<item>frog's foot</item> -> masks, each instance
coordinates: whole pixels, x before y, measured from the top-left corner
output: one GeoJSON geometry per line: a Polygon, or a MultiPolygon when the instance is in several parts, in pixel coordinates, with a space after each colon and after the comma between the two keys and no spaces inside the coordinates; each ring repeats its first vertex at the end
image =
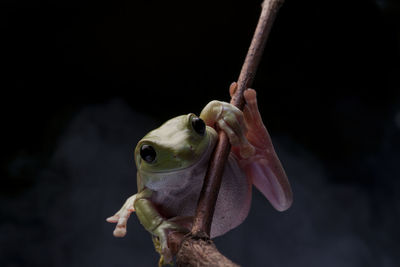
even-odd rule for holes
{"type": "Polygon", "coordinates": [[[153,241],[156,251],[160,254],[159,267],[160,267],[166,264],[172,264],[173,256],[171,251],[167,244],[167,240],[169,232],[174,231],[178,231],[184,233],[188,233],[189,229],[181,225],[180,222],[184,222],[185,224],[189,221],[192,221],[191,217],[177,217],[169,220],[163,221],[154,231],[153,241]]]}
{"type": "MultiPolygon", "coordinates": [[[[165,259],[163,252],[163,251],[159,237],[155,236],[152,236],[152,240],[156,251],[160,254],[160,258],[158,264],[159,267],[161,267],[166,264],[171,264],[172,266],[172,260],[171,262],[167,262],[165,259]]],[[[172,255],[171,256],[172,258],[172,255]]]]}
{"type": "Polygon", "coordinates": [[[214,100],[209,103],[203,110],[200,116],[205,122],[208,125],[213,127],[217,126],[226,133],[232,146],[239,146],[240,154],[243,158],[247,158],[254,154],[255,148],[247,141],[246,134],[247,130],[244,118],[243,112],[236,107],[228,103],[214,100]]]}
{"type": "Polygon", "coordinates": [[[261,149],[269,150],[268,148],[273,146],[270,136],[263,122],[258,108],[256,95],[256,91],[252,89],[247,89],[244,93],[244,97],[246,101],[246,105],[244,109],[244,115],[246,124],[249,130],[247,134],[247,138],[252,144],[261,149]]]}
{"type": "Polygon", "coordinates": [[[107,222],[113,223],[117,223],[116,227],[113,233],[114,237],[123,237],[126,235],[127,229],[126,231],[127,226],[127,222],[131,214],[131,213],[135,211],[133,204],[134,204],[136,198],[136,194],[128,198],[120,210],[114,215],[106,219],[107,222]]]}
{"type": "MultiPolygon", "coordinates": [[[[260,149],[266,149],[272,145],[270,137],[268,132],[262,120],[258,107],[256,93],[255,89],[248,89],[244,91],[244,96],[246,104],[243,110],[244,119],[247,130],[246,137],[249,142],[254,146],[260,149]]],[[[233,82],[230,87],[230,95],[232,96],[235,92],[237,88],[237,83],[233,82]]]]}
{"type": "MultiPolygon", "coordinates": [[[[246,135],[248,140],[256,149],[255,153],[251,158],[240,160],[239,164],[241,164],[242,168],[252,180],[254,185],[260,190],[277,210],[282,211],[289,208],[293,200],[291,188],[285,172],[275,151],[269,134],[263,122],[260,114],[258,108],[256,96],[256,91],[252,89],[247,89],[244,93],[246,104],[243,111],[245,121],[248,131],[246,135]]],[[[230,92],[232,95],[236,89],[236,82],[231,85],[230,92]]],[[[232,151],[237,155],[238,151],[232,151]]]]}

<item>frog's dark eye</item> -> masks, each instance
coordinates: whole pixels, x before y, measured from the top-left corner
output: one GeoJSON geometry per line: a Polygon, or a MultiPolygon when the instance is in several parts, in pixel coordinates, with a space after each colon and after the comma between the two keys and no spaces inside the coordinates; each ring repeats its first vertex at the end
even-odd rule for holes
{"type": "Polygon", "coordinates": [[[192,120],[192,126],[195,131],[200,135],[204,135],[206,127],[206,126],[203,120],[198,117],[193,117],[192,120]]]}
{"type": "Polygon", "coordinates": [[[140,149],[140,155],[142,159],[148,163],[153,163],[155,161],[156,157],[156,152],[152,146],[148,145],[142,145],[140,149]]]}

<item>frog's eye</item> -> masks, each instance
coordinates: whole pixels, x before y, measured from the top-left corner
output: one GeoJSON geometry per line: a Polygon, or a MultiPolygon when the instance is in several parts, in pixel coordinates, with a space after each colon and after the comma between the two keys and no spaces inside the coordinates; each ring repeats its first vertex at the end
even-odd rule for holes
{"type": "Polygon", "coordinates": [[[195,131],[200,135],[204,135],[206,127],[206,126],[204,122],[201,118],[197,117],[193,117],[192,120],[192,126],[195,131]]]}
{"type": "Polygon", "coordinates": [[[156,152],[152,146],[148,145],[142,145],[140,149],[140,155],[142,159],[148,163],[153,163],[155,161],[156,157],[156,152]]]}

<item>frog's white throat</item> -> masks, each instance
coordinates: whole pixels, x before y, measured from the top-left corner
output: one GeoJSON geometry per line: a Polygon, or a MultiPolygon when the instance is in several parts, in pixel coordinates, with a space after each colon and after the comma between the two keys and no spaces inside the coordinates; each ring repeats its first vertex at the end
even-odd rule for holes
{"type": "Polygon", "coordinates": [[[171,171],[161,172],[143,172],[142,174],[146,176],[148,175],[153,178],[147,180],[145,186],[153,191],[179,191],[185,189],[189,186],[196,184],[195,181],[203,179],[207,170],[208,163],[214,148],[216,141],[214,138],[209,138],[209,142],[206,150],[200,158],[195,162],[191,165],[185,168],[171,171]]]}

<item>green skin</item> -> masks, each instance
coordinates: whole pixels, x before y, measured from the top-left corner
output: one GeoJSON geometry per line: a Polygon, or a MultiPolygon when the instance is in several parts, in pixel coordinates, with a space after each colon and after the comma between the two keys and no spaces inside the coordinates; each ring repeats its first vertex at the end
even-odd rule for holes
{"type": "Polygon", "coordinates": [[[133,205],[139,220],[145,229],[158,238],[160,248],[155,247],[161,253],[160,265],[171,260],[171,256],[167,244],[167,233],[171,230],[178,230],[186,233],[188,230],[171,220],[166,220],[155,207],[150,199],[152,195],[153,191],[145,186],[150,182],[158,181],[161,177],[156,174],[187,168],[199,159],[204,154],[208,147],[210,141],[215,142],[218,137],[214,129],[207,126],[205,134],[202,136],[195,132],[191,123],[191,118],[196,117],[193,113],[176,117],[168,121],[158,128],[150,132],[140,140],[135,149],[135,161],[138,169],[137,176],[137,181],[138,193],[133,205]],[[157,152],[156,162],[148,163],[141,158],[140,153],[140,148],[144,145],[151,145],[157,152]]]}
{"type": "Polygon", "coordinates": [[[193,128],[191,121],[197,115],[191,114],[176,117],[168,121],[158,128],[150,132],[139,141],[135,150],[135,160],[137,168],[137,181],[138,193],[129,198],[120,210],[113,216],[107,219],[108,222],[118,223],[113,236],[122,237],[126,234],[126,224],[131,212],[136,211],[137,216],[144,228],[154,236],[158,238],[158,242],[155,242],[156,250],[161,253],[160,265],[172,261],[172,256],[167,245],[167,234],[169,230],[178,230],[184,232],[189,231],[180,224],[173,222],[177,218],[167,219],[162,216],[151,201],[153,191],[146,186],[151,182],[157,182],[160,178],[160,174],[167,172],[184,169],[197,162],[208,149],[210,143],[214,145],[218,137],[217,133],[211,126],[218,125],[222,129],[226,131],[232,143],[240,146],[242,150],[251,153],[253,148],[247,141],[245,134],[245,128],[243,120],[242,112],[232,105],[227,103],[213,100],[202,111],[200,117],[206,124],[206,130],[204,135],[198,134],[193,128]],[[149,163],[142,159],[140,155],[140,148],[144,145],[151,145],[157,153],[156,161],[149,163]]]}
{"type": "MultiPolygon", "coordinates": [[[[253,183],[264,195],[277,210],[283,211],[290,207],[292,200],[292,192],[284,170],[275,152],[267,130],[264,125],[258,110],[255,90],[249,89],[244,92],[246,103],[243,113],[231,104],[214,100],[207,104],[199,116],[205,123],[204,132],[193,126],[193,120],[197,120],[196,115],[192,114],[179,116],[168,121],[156,129],[150,132],[140,140],[135,150],[135,160],[137,168],[137,181],[138,193],[130,197],[116,214],[106,219],[109,223],[117,223],[114,233],[115,237],[123,237],[126,233],[127,220],[134,210],[144,228],[152,234],[156,249],[161,255],[159,265],[172,262],[172,255],[167,244],[167,236],[169,231],[176,231],[187,232],[192,221],[191,217],[182,217],[192,213],[192,208],[186,213],[174,212],[173,208],[179,209],[188,205],[196,205],[196,200],[188,200],[187,196],[191,197],[198,193],[205,173],[212,150],[216,143],[218,136],[214,128],[218,128],[226,133],[232,146],[232,152],[238,159],[239,168],[233,170],[229,177],[244,177],[239,175],[243,170],[246,175],[245,180],[253,183]],[[141,153],[144,145],[151,146],[154,150],[151,162],[147,158],[143,159],[141,153]],[[176,214],[186,214],[181,216],[176,214]]],[[[237,210],[238,217],[243,219],[248,215],[240,212],[250,207],[250,203],[243,198],[245,205],[240,205],[243,210],[237,210]]],[[[235,82],[230,89],[231,96],[237,88],[235,82]]],[[[251,196],[251,192],[243,191],[246,195],[251,196]]],[[[247,190],[246,186],[240,185],[241,189],[247,190]]]]}

